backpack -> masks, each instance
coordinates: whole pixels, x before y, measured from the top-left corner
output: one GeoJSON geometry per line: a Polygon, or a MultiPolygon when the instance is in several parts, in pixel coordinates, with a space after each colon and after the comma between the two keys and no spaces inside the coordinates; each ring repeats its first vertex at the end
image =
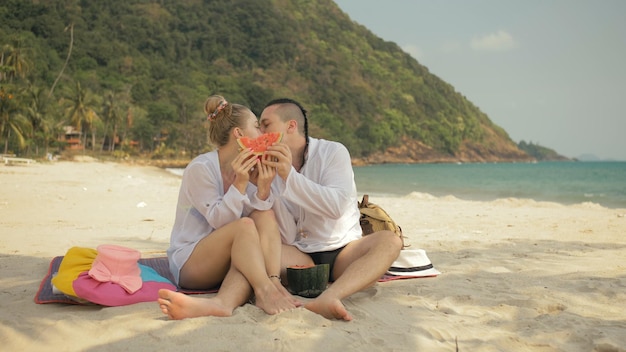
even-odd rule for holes
{"type": "Polygon", "coordinates": [[[392,231],[401,238],[403,244],[403,248],[408,247],[404,245],[404,238],[401,227],[397,225],[384,209],[377,205],[369,202],[369,196],[365,194],[361,202],[358,202],[358,207],[361,215],[360,218],[360,225],[362,229],[362,235],[365,236],[377,231],[386,230],[392,231]]]}

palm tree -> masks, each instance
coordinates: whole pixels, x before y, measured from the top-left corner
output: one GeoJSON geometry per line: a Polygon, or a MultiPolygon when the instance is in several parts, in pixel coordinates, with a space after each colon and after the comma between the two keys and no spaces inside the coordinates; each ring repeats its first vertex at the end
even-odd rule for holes
{"type": "Polygon", "coordinates": [[[92,145],[92,149],[95,149],[95,132],[96,122],[100,120],[92,106],[96,105],[96,99],[90,95],[88,91],[82,88],[80,82],[76,81],[74,88],[67,96],[70,105],[67,110],[68,115],[71,125],[84,134],[83,145],[86,145],[87,130],[91,129],[92,145]]]}
{"type": "Polygon", "coordinates": [[[45,93],[43,87],[36,87],[30,84],[25,90],[26,95],[29,97],[30,101],[29,105],[25,108],[25,116],[29,121],[32,127],[32,137],[35,142],[36,152],[37,155],[40,142],[45,149],[45,153],[47,154],[50,143],[55,137],[55,130],[60,127],[56,123],[49,104],[50,100],[45,93]]]}
{"type": "Polygon", "coordinates": [[[6,80],[7,74],[10,70],[10,68],[4,64],[5,50],[9,47],[5,44],[0,51],[0,82],[6,80]]]}
{"type": "MultiPolygon", "coordinates": [[[[103,109],[102,118],[105,124],[105,134],[109,133],[108,128],[111,124],[112,132],[109,139],[109,151],[114,151],[115,142],[117,138],[118,128],[121,122],[123,116],[118,105],[118,100],[114,93],[110,92],[106,95],[103,109]]],[[[102,150],[104,147],[104,141],[103,139],[102,150]]]]}
{"type": "Polygon", "coordinates": [[[56,86],[58,82],[62,76],[69,61],[71,56],[73,46],[74,38],[73,31],[74,27],[73,23],[66,27],[64,31],[70,30],[70,40],[68,52],[67,56],[62,68],[54,82],[48,94],[48,97],[51,97],[56,86]]]}
{"type": "Polygon", "coordinates": [[[0,138],[4,138],[4,154],[8,153],[8,148],[12,133],[17,140],[20,148],[22,148],[26,145],[25,133],[28,129],[26,120],[19,112],[19,104],[14,94],[5,91],[4,87],[0,87],[0,138]]]}
{"type": "Polygon", "coordinates": [[[12,70],[12,68],[5,64],[5,57],[12,51],[12,47],[8,44],[4,44],[6,45],[3,45],[0,51],[0,82],[7,80],[7,78],[9,74],[12,70]]]}
{"type": "Polygon", "coordinates": [[[2,78],[6,79],[10,82],[12,82],[14,78],[25,78],[30,68],[30,64],[25,53],[27,49],[22,47],[22,40],[18,39],[14,39],[12,44],[5,44],[0,55],[0,64],[5,72],[2,78]]]}
{"type": "Polygon", "coordinates": [[[29,70],[30,66],[29,62],[24,54],[26,50],[22,47],[22,39],[12,39],[10,44],[4,44],[0,51],[0,82],[4,81],[8,81],[8,92],[4,87],[0,87],[0,138],[5,138],[4,153],[8,152],[9,143],[12,137],[17,139],[18,145],[21,150],[26,144],[27,133],[29,130],[27,120],[21,113],[21,101],[20,96],[15,94],[16,89],[12,83],[15,78],[25,78],[29,70]]]}

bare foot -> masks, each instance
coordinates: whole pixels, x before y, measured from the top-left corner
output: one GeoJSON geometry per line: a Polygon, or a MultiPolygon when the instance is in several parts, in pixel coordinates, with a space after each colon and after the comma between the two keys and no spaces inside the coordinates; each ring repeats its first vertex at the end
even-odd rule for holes
{"type": "Polygon", "coordinates": [[[285,295],[281,289],[277,288],[274,284],[270,284],[259,290],[259,292],[255,291],[255,304],[260,308],[270,315],[277,314],[281,312],[293,309],[301,305],[297,300],[289,294],[285,295]]]}
{"type": "Polygon", "coordinates": [[[211,316],[226,317],[232,315],[233,310],[225,306],[215,297],[209,298],[191,297],[182,293],[164,289],[160,289],[158,292],[159,297],[158,302],[163,313],[169,316],[170,319],[176,320],[204,316],[211,316]]]}
{"type": "Polygon", "coordinates": [[[289,292],[285,286],[283,286],[281,282],[277,280],[272,280],[272,281],[276,287],[283,295],[289,299],[292,304],[296,307],[300,307],[304,304],[289,292]]]}
{"type": "Polygon", "coordinates": [[[321,315],[328,319],[335,319],[349,321],[353,319],[339,299],[331,298],[326,298],[322,296],[319,296],[315,299],[305,304],[303,307],[313,312],[321,315]]]}

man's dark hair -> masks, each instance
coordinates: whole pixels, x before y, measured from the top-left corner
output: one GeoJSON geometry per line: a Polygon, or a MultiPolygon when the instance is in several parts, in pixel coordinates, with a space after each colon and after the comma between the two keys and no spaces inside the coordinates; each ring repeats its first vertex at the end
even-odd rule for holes
{"type": "Polygon", "coordinates": [[[307,118],[307,112],[299,102],[289,98],[280,98],[272,100],[266,104],[264,108],[266,108],[273,105],[288,104],[293,104],[297,106],[301,111],[305,118],[307,118]]]}
{"type": "Polygon", "coordinates": [[[270,106],[277,105],[288,104],[292,104],[298,107],[302,114],[304,118],[304,123],[303,130],[305,138],[305,147],[303,153],[302,165],[301,168],[303,167],[306,161],[308,150],[309,143],[308,126],[308,121],[307,112],[299,102],[289,98],[280,98],[269,101],[265,106],[264,109],[270,106]]]}

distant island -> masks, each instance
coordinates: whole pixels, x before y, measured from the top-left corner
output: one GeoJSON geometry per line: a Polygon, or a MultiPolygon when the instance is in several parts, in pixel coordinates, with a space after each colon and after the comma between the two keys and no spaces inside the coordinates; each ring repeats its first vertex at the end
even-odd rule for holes
{"type": "Polygon", "coordinates": [[[592,162],[622,162],[626,161],[626,160],[620,159],[605,158],[601,158],[593,154],[582,154],[575,159],[579,161],[592,162]]]}

